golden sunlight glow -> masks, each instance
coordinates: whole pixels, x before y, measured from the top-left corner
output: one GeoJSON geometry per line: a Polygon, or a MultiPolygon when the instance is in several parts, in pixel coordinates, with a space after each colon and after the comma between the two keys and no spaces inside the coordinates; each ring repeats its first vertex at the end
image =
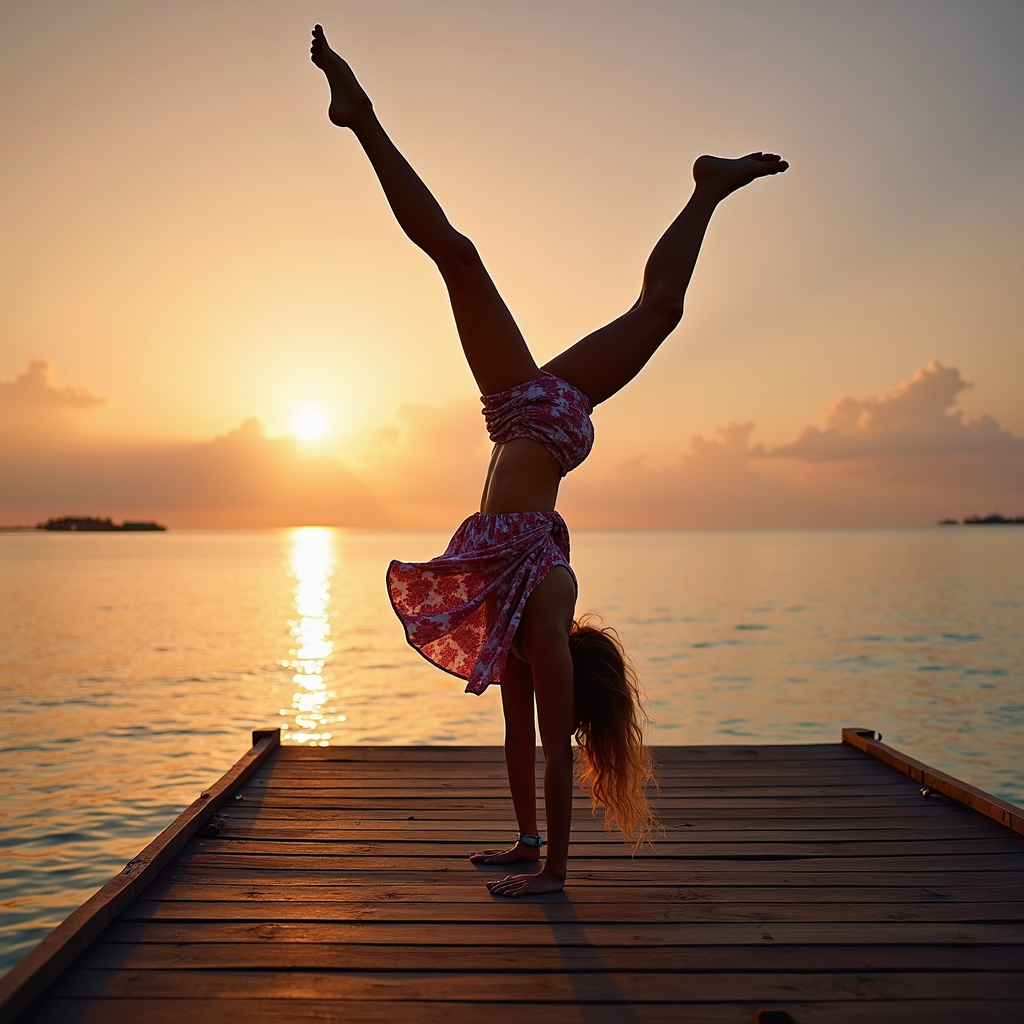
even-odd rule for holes
{"type": "Polygon", "coordinates": [[[330,585],[336,562],[332,530],[322,528],[301,528],[294,531],[289,564],[294,581],[294,608],[298,617],[288,623],[296,645],[290,652],[291,659],[282,664],[294,672],[292,679],[296,687],[290,710],[282,708],[281,715],[294,715],[295,728],[285,731],[285,738],[304,744],[327,746],[332,734],[325,729],[330,720],[345,721],[327,704],[337,696],[325,684],[324,673],[334,649],[331,633],[330,612],[330,585]]]}
{"type": "Polygon", "coordinates": [[[315,441],[323,437],[326,432],[328,425],[327,417],[321,410],[309,407],[302,410],[295,415],[291,424],[293,433],[303,441],[315,441]]]}

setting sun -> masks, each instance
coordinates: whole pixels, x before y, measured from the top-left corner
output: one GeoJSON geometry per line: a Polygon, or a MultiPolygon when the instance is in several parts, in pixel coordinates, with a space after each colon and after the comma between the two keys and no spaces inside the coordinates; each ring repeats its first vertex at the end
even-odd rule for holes
{"type": "Polygon", "coordinates": [[[293,433],[300,439],[304,441],[315,441],[323,437],[327,429],[328,423],[326,416],[321,410],[313,408],[306,408],[297,413],[293,418],[291,424],[293,433]]]}

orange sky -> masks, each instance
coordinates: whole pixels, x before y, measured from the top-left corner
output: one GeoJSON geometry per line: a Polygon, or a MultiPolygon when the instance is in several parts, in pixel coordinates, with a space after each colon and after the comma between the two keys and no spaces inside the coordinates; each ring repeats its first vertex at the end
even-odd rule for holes
{"type": "Polygon", "coordinates": [[[5,5],[0,14],[0,339],[3,488],[0,522],[73,512],[162,515],[176,523],[350,522],[445,525],[474,508],[486,445],[441,284],[431,264],[400,233],[354,141],[325,120],[326,86],[308,60],[308,27],[319,19],[368,87],[382,120],[441,199],[455,225],[472,236],[541,361],[632,304],[648,249],[686,198],[689,164],[697,153],[774,149],[793,161],[791,172],[741,192],[717,213],[689,295],[686,318],[643,376],[596,414],[596,453],[565,485],[564,508],[581,525],[686,525],[929,521],[939,515],[1023,511],[1024,205],[1019,202],[1024,130],[1024,9],[1011,3],[621,2],[132,3],[5,5]],[[318,406],[331,423],[324,440],[308,445],[287,437],[296,412],[318,406]],[[161,464],[160,486],[139,469],[161,464]],[[102,402],[63,392],[69,382],[102,402]]]}

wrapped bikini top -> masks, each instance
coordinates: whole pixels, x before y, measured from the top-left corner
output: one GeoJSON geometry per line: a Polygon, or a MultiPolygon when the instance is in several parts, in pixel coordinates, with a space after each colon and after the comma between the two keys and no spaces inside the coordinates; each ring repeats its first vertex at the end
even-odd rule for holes
{"type": "Polygon", "coordinates": [[[483,411],[490,439],[495,443],[504,443],[517,438],[528,438],[542,444],[556,460],[563,476],[583,462],[591,450],[594,440],[594,430],[590,415],[593,407],[585,394],[564,380],[550,373],[500,392],[482,397],[483,411]]]}

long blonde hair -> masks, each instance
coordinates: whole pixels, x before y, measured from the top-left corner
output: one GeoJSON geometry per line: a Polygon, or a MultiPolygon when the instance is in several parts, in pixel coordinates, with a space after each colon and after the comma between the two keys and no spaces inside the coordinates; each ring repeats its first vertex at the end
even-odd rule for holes
{"type": "Polygon", "coordinates": [[[648,719],[642,703],[643,697],[636,671],[628,658],[614,629],[601,625],[599,616],[585,615],[573,623],[569,641],[574,671],[574,702],[579,721],[575,734],[578,746],[577,762],[581,787],[591,798],[593,811],[603,808],[605,829],[617,828],[627,842],[633,842],[636,848],[650,840],[658,825],[644,788],[655,781],[653,758],[644,743],[644,728],[648,719]]]}

